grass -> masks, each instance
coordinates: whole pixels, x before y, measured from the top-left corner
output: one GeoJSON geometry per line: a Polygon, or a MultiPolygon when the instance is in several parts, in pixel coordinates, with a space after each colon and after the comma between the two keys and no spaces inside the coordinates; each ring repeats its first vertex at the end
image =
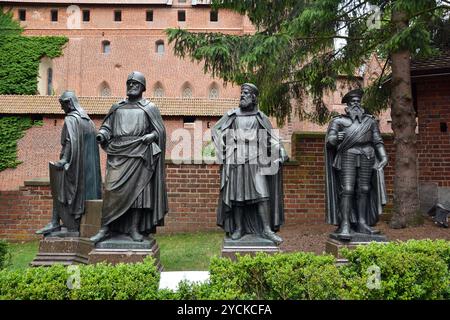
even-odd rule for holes
{"type": "MultiPolygon", "coordinates": [[[[160,259],[165,271],[204,271],[208,270],[210,258],[215,255],[220,255],[220,250],[221,244],[224,234],[221,232],[209,232],[207,233],[197,233],[166,235],[156,235],[157,242],[160,248],[160,259]]],[[[29,264],[37,254],[39,245],[37,241],[22,243],[10,243],[11,264],[6,268],[12,270],[28,268],[29,264]]]]}
{"type": "Polygon", "coordinates": [[[160,259],[165,271],[207,271],[209,266],[210,258],[215,255],[220,255],[221,242],[222,242],[224,236],[223,232],[210,232],[206,233],[194,233],[186,234],[164,235],[157,235],[156,238],[160,248],[160,259]]]}
{"type": "Polygon", "coordinates": [[[32,242],[18,243],[9,243],[9,251],[11,255],[11,264],[6,268],[11,270],[22,269],[27,268],[37,253],[38,251],[39,243],[37,240],[32,242]]]}

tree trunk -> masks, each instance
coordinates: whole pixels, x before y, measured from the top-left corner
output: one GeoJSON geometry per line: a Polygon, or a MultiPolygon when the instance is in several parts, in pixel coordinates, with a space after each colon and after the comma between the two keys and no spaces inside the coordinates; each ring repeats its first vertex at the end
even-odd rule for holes
{"type": "MultiPolygon", "coordinates": [[[[413,107],[410,72],[410,59],[411,55],[408,50],[399,50],[401,51],[391,53],[392,73],[392,104],[391,111],[392,127],[394,134],[395,156],[394,195],[394,211],[390,226],[393,228],[402,228],[420,223],[418,188],[416,135],[415,131],[416,125],[415,112],[413,107]]],[[[408,21],[405,13],[394,10],[392,14],[392,20],[395,24],[398,30],[406,28],[408,24],[408,21]]]]}

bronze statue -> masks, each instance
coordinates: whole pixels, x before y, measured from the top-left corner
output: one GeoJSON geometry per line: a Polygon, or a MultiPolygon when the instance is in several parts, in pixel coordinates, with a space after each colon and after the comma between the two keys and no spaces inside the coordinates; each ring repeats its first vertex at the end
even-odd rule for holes
{"type": "Polygon", "coordinates": [[[212,130],[212,136],[221,166],[221,178],[219,202],[217,212],[217,224],[224,229],[227,234],[233,240],[238,240],[247,234],[253,234],[270,240],[276,244],[280,244],[283,240],[275,233],[284,222],[283,190],[282,175],[282,164],[289,159],[280,140],[275,134],[272,126],[267,116],[258,109],[257,99],[259,92],[255,85],[247,83],[241,86],[241,95],[239,108],[227,112],[217,123],[212,130]]]}
{"type": "Polygon", "coordinates": [[[168,210],[168,203],[165,179],[165,161],[166,133],[162,118],[158,109],[155,105],[142,97],[143,93],[146,89],[146,81],[143,74],[135,71],[128,76],[126,84],[128,98],[113,105],[100,127],[97,139],[107,154],[107,163],[101,225],[101,230],[90,240],[96,243],[115,235],[129,234],[133,241],[143,241],[143,236],[156,232],[156,226],[164,225],[164,218],[168,210]]]}
{"type": "Polygon", "coordinates": [[[331,121],[326,135],[325,158],[326,169],[327,223],[340,226],[335,233],[338,239],[347,241],[352,239],[354,232],[367,235],[374,235],[380,233],[373,228],[382,212],[382,207],[386,202],[386,194],[383,169],[388,161],[378,124],[374,116],[367,114],[360,104],[363,93],[362,89],[356,89],[349,92],[343,97],[342,102],[347,104],[346,113],[336,117],[331,121]]]}
{"type": "Polygon", "coordinates": [[[94,124],[86,113],[81,107],[74,92],[66,90],[59,99],[62,109],[66,114],[61,135],[61,142],[62,148],[59,161],[55,163],[50,162],[50,178],[53,200],[53,213],[51,222],[35,233],[40,234],[63,237],[67,235],[79,235],[80,219],[85,210],[85,200],[101,199],[101,180],[99,150],[96,141],[96,130],[94,124]],[[63,223],[61,231],[60,219],[63,223]]]}

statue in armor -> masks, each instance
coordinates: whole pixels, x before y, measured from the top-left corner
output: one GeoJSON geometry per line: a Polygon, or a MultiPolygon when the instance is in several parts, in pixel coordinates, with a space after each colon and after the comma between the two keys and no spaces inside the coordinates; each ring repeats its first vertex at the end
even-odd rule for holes
{"type": "Polygon", "coordinates": [[[241,95],[239,108],[227,112],[217,123],[212,130],[212,136],[221,167],[221,179],[219,200],[217,212],[217,224],[224,229],[228,236],[233,240],[238,240],[248,233],[267,239],[278,245],[283,241],[276,233],[284,222],[282,164],[289,159],[279,138],[275,133],[267,116],[259,110],[257,104],[258,90],[255,85],[247,83],[241,86],[241,95]]]}
{"type": "Polygon", "coordinates": [[[97,137],[98,142],[107,154],[107,162],[101,224],[101,230],[90,239],[95,243],[117,235],[129,235],[133,241],[143,242],[144,237],[156,232],[156,227],[164,225],[164,218],[168,211],[168,203],[165,178],[165,160],[166,132],[160,112],[154,104],[143,98],[143,93],[146,88],[146,80],[143,74],[135,71],[128,76],[126,84],[128,98],[113,105],[100,127],[97,137]]]}
{"type": "Polygon", "coordinates": [[[383,168],[387,165],[388,159],[377,121],[374,116],[367,114],[360,104],[363,93],[362,89],[356,89],[349,92],[343,97],[342,102],[346,104],[345,114],[333,118],[329,125],[326,136],[325,147],[326,182],[326,215],[328,223],[339,226],[335,233],[340,240],[351,240],[353,232],[371,235],[380,233],[373,228],[382,212],[382,207],[386,202],[386,194],[383,168]]]}

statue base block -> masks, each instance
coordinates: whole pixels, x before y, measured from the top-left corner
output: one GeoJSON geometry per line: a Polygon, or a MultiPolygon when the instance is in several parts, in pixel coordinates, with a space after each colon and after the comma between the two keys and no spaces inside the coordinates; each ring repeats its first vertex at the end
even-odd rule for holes
{"type": "Polygon", "coordinates": [[[341,252],[342,248],[354,249],[358,246],[362,245],[366,245],[372,242],[385,243],[389,242],[385,236],[380,234],[372,235],[362,234],[356,233],[352,233],[352,239],[349,241],[339,239],[338,234],[332,233],[326,243],[325,249],[326,253],[329,253],[335,256],[338,264],[344,264],[348,262],[348,260],[341,256],[341,252]]]}
{"type": "Polygon", "coordinates": [[[101,262],[105,262],[113,264],[122,263],[134,263],[141,262],[148,256],[155,258],[155,264],[160,272],[164,269],[163,268],[160,262],[160,252],[159,247],[155,239],[150,238],[140,242],[133,241],[129,236],[118,236],[120,237],[111,238],[96,244],[95,248],[88,254],[88,264],[95,264],[101,262]]]}
{"type": "Polygon", "coordinates": [[[234,240],[228,237],[225,237],[223,242],[221,254],[222,257],[227,257],[233,260],[236,260],[236,254],[243,255],[249,254],[254,255],[258,252],[264,252],[270,254],[277,253],[281,252],[280,248],[270,240],[260,237],[256,235],[246,235],[241,238],[242,239],[234,240]]]}
{"type": "Polygon", "coordinates": [[[93,246],[92,242],[87,239],[77,237],[73,238],[67,237],[63,238],[57,237],[47,237],[40,241],[38,253],[30,265],[34,267],[39,266],[50,266],[54,264],[72,265],[73,264],[88,264],[88,253],[92,250],[93,246]]]}

